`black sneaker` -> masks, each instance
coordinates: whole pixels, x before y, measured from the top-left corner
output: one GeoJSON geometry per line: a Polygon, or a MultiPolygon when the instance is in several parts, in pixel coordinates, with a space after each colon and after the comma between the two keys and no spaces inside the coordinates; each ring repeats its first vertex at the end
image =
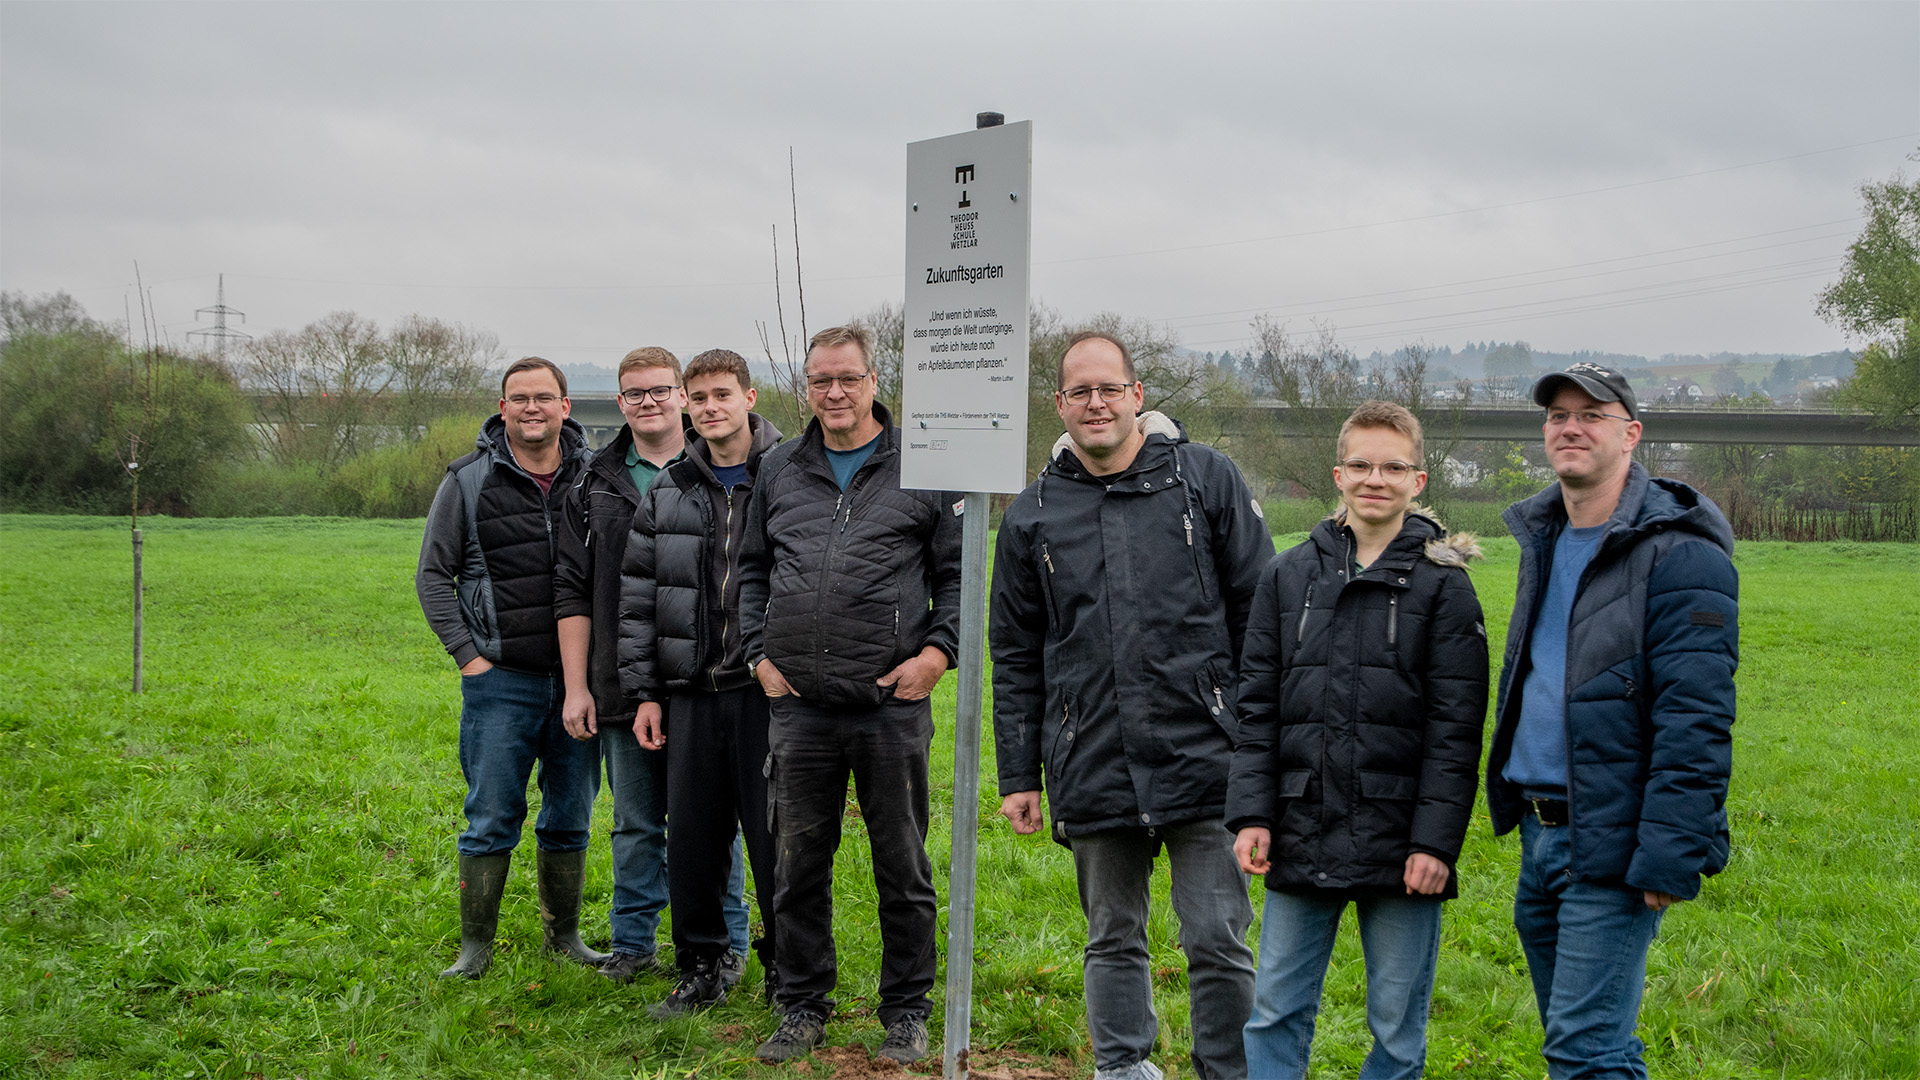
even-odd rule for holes
{"type": "Polygon", "coordinates": [[[727,994],[712,963],[700,963],[689,971],[682,971],[675,987],[665,999],[649,1008],[650,1014],[657,1019],[666,1019],[687,1015],[699,1009],[725,1003],[727,994]]]}
{"type": "Polygon", "coordinates": [[[929,1044],[928,1031],[924,1020],[916,1017],[907,1017],[896,1021],[887,1027],[885,1037],[876,1054],[903,1064],[919,1061],[928,1054],[929,1044]]]}
{"type": "Polygon", "coordinates": [[[776,1032],[756,1050],[756,1056],[760,1061],[779,1062],[807,1055],[824,1040],[824,1020],[812,1014],[800,1011],[786,1013],[776,1032]]]}
{"type": "Polygon", "coordinates": [[[658,967],[657,955],[652,953],[640,954],[616,951],[609,960],[600,965],[599,970],[602,975],[617,983],[627,983],[640,974],[655,971],[658,967]]]}
{"type": "Polygon", "coordinates": [[[717,960],[716,971],[722,989],[730,989],[739,983],[744,973],[745,958],[740,954],[728,950],[717,960]]]}

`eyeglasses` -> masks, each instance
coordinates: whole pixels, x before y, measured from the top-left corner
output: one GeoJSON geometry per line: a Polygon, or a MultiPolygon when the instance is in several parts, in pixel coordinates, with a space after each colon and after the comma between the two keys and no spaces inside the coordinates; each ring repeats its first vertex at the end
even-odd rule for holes
{"type": "Polygon", "coordinates": [[[865,381],[872,377],[873,372],[869,372],[860,374],[822,375],[811,375],[806,377],[806,384],[810,393],[820,395],[827,394],[836,383],[844,393],[851,394],[857,391],[865,381]]]}
{"type": "Polygon", "coordinates": [[[1063,401],[1073,406],[1086,406],[1091,400],[1096,391],[1103,402],[1110,403],[1118,401],[1137,384],[1133,383],[1108,383],[1095,386],[1078,386],[1057,391],[1063,401]]]}
{"type": "Polygon", "coordinates": [[[561,396],[550,393],[540,393],[531,395],[523,394],[512,395],[505,398],[506,403],[515,408],[524,408],[530,404],[542,407],[549,407],[561,400],[561,396]]]}
{"type": "Polygon", "coordinates": [[[1396,486],[1404,483],[1417,471],[1415,466],[1399,461],[1376,463],[1360,458],[1353,458],[1339,463],[1342,474],[1347,481],[1353,483],[1363,482],[1377,469],[1385,483],[1396,486]]]}
{"type": "Polygon", "coordinates": [[[1630,417],[1608,414],[1594,410],[1571,411],[1558,409],[1547,410],[1545,417],[1546,425],[1552,427],[1564,427],[1569,421],[1576,420],[1583,426],[1588,427],[1598,425],[1602,420],[1609,419],[1632,422],[1630,417]]]}
{"type": "Polygon", "coordinates": [[[621,390],[619,395],[622,401],[630,405],[637,405],[649,397],[658,402],[664,402],[669,398],[673,391],[680,388],[680,384],[663,384],[657,386],[642,388],[630,388],[621,390]]]}

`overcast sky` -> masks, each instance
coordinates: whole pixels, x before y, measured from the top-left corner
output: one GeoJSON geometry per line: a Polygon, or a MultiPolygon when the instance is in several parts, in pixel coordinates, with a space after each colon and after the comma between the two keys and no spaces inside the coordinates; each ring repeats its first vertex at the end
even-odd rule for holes
{"type": "Polygon", "coordinates": [[[1823,352],[1846,341],[1813,314],[1813,298],[1860,227],[1857,186],[1920,164],[1920,4],[672,4],[24,3],[0,2],[0,289],[70,292],[99,318],[122,317],[138,260],[163,325],[178,342],[225,272],[226,298],[256,334],[347,308],[383,322],[416,312],[495,331],[507,353],[607,365],[638,344],[760,353],[753,324],[775,317],[770,227],[779,225],[790,327],[795,328],[787,159],[794,152],[809,327],[816,329],[902,295],[905,143],[967,129],[983,108],[1034,123],[1033,296],[1073,319],[1108,310],[1165,324],[1196,350],[1243,349],[1253,315],[1331,324],[1357,350],[1523,338],[1542,350],[1823,352]]]}

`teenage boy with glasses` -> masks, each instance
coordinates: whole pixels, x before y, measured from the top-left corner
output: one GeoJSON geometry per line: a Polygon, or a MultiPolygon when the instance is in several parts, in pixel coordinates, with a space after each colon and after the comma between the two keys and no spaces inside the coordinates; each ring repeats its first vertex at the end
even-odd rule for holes
{"type": "Polygon", "coordinates": [[[1042,475],[1007,508],[997,543],[989,620],[994,678],[994,721],[1002,812],[1021,835],[1041,829],[1041,790],[1046,789],[1054,840],[1072,850],[1086,930],[1085,995],[1097,1080],[1157,1080],[1163,1073],[1149,1058],[1158,1033],[1148,949],[1149,879],[1162,846],[1172,866],[1172,899],[1188,964],[1194,1076],[1247,1077],[1240,1031],[1249,1011],[1254,979],[1247,886],[1222,823],[1237,716],[1235,693],[1239,649],[1258,576],[1274,552],[1259,505],[1231,461],[1211,448],[1191,443],[1177,423],[1156,412],[1140,413],[1144,393],[1124,344],[1106,333],[1084,333],[1074,337],[1060,359],[1056,408],[1066,429],[1042,475]]]}
{"type": "Polygon", "coordinates": [[[1358,407],[1341,428],[1334,477],[1341,494],[1341,509],[1273,563],[1261,579],[1247,628],[1239,696],[1241,722],[1225,817],[1243,870],[1265,875],[1266,897],[1253,1011],[1244,1033],[1250,1075],[1276,1079],[1305,1077],[1324,976],[1344,909],[1356,904],[1367,975],[1367,1021],[1375,1042],[1359,1073],[1362,1078],[1419,1078],[1425,1065],[1425,1032],[1438,952],[1442,901],[1458,896],[1456,863],[1473,807],[1488,686],[1488,655],[1481,608],[1464,566],[1480,551],[1470,534],[1448,534],[1432,516],[1411,507],[1427,479],[1420,422],[1402,406],[1374,401],[1358,407]]]}

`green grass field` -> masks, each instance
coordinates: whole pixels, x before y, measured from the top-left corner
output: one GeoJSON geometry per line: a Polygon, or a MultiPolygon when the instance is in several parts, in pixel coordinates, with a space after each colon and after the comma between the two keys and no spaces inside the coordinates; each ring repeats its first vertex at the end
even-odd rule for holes
{"type": "MultiPolygon", "coordinates": [[[[0,1077],[771,1076],[750,1055],[775,1022],[753,990],[696,1019],[657,1024],[643,1010],[669,988],[662,979],[621,987],[541,955],[530,873],[518,868],[508,890],[497,966],[479,983],[438,980],[457,943],[453,839],[461,827],[454,671],[419,616],[411,585],[419,523],[298,519],[147,522],[148,694],[128,694],[130,561],[124,521],[0,516],[0,1077]]],[[[1741,547],[1744,652],[1733,793],[1735,861],[1696,901],[1675,909],[1654,946],[1641,1029],[1661,1077],[1872,1077],[1920,1075],[1920,604],[1920,548],[1753,543],[1741,547]]],[[[1015,838],[995,814],[991,761],[984,765],[974,1045],[984,1075],[1088,1075],[1078,957],[1082,931],[1067,852],[1042,838],[1015,838]]],[[[1432,1076],[1540,1078],[1539,1030],[1508,912],[1518,842],[1494,839],[1481,816],[1460,864],[1464,896],[1449,906],[1430,1035],[1432,1076]]],[[[851,818],[837,878],[842,987],[829,1042],[873,1046],[877,937],[862,831],[851,818]]],[[[1353,1076],[1367,1047],[1358,941],[1346,932],[1330,972],[1315,1054],[1315,1076],[1353,1076]]],[[[1157,1059],[1186,1076],[1186,987],[1161,873],[1153,945],[1164,1037],[1157,1059]]],[[[949,836],[952,678],[937,701],[933,857],[944,897],[949,836]]],[[[1497,655],[1513,587],[1515,546],[1502,538],[1475,574],[1497,655]]],[[[588,910],[600,945],[610,882],[604,832],[591,853],[588,910]]],[[[822,1055],[797,1075],[875,1075],[858,1052],[822,1055]]]]}

